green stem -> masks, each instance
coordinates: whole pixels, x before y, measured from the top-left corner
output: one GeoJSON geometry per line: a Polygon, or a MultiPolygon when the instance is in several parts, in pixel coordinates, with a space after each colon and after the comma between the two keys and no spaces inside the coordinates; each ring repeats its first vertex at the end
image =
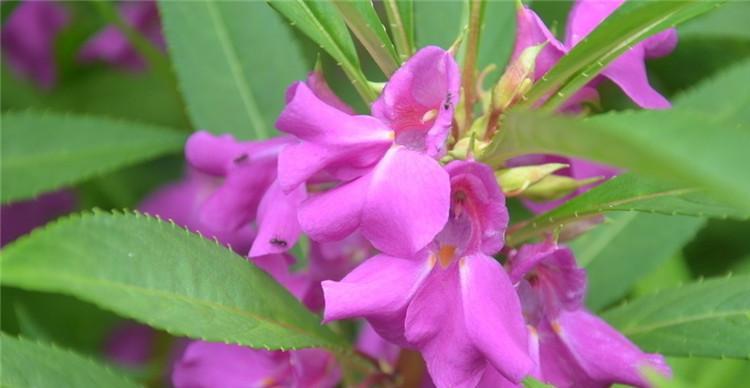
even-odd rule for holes
{"type": "Polygon", "coordinates": [[[473,108],[476,101],[476,63],[478,51],[483,12],[482,13],[483,3],[481,0],[469,0],[469,19],[467,43],[463,65],[463,71],[462,75],[464,96],[465,116],[463,128],[470,128],[473,118],[473,108]]]}

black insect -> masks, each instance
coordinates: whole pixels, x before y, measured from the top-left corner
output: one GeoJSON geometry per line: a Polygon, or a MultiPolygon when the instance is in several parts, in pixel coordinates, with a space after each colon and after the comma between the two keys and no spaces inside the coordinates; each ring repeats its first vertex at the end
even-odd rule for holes
{"type": "Polygon", "coordinates": [[[447,93],[445,102],[443,104],[443,109],[445,110],[449,110],[450,107],[452,102],[452,95],[449,91],[449,93],[447,93]]]}
{"type": "Polygon", "coordinates": [[[233,161],[235,164],[239,164],[245,162],[249,157],[249,155],[245,153],[243,153],[243,154],[233,160],[233,161]]]}
{"type": "Polygon", "coordinates": [[[275,246],[283,248],[287,247],[288,244],[287,241],[275,237],[270,240],[270,243],[275,246]]]}

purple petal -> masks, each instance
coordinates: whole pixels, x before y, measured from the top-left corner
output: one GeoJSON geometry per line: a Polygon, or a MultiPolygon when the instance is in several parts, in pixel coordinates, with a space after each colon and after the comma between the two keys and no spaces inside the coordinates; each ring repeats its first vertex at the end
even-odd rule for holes
{"type": "Polygon", "coordinates": [[[401,257],[410,257],[423,248],[438,234],[447,221],[450,202],[450,186],[448,174],[437,161],[423,154],[397,145],[389,150],[373,171],[365,205],[362,212],[362,235],[370,241],[374,247],[388,254],[401,257]]]}
{"type": "Polygon", "coordinates": [[[518,384],[532,369],[534,364],[529,356],[528,334],[521,312],[521,306],[515,290],[502,266],[492,258],[481,254],[460,258],[459,266],[464,320],[469,337],[490,363],[508,379],[518,384]]]}
{"type": "Polygon", "coordinates": [[[650,86],[648,79],[645,64],[645,54],[643,46],[638,45],[623,54],[603,71],[602,74],[619,86],[623,91],[627,95],[637,104],[644,109],[666,109],[671,107],[670,102],[650,86]]]}
{"type": "Polygon", "coordinates": [[[198,341],[194,341],[188,345],[180,360],[175,364],[172,374],[172,383],[176,388],[199,387],[238,387],[263,386],[269,383],[280,383],[286,381],[291,374],[291,370],[288,353],[256,350],[236,345],[198,341]]]}
{"type": "MultiPolygon", "coordinates": [[[[676,45],[676,35],[672,32],[665,32],[631,48],[610,64],[601,74],[616,83],[637,105],[647,109],[663,109],[668,108],[672,105],[649,85],[645,66],[646,48],[647,46],[652,55],[664,55],[676,45]]],[[[571,48],[592,31],[624,2],[624,0],[612,0],[608,1],[592,0],[577,0],[570,13],[566,35],[566,45],[571,48]]]]}
{"type": "Polygon", "coordinates": [[[373,104],[372,109],[373,115],[387,123],[396,133],[396,143],[425,152],[431,156],[437,156],[442,154],[445,141],[449,133],[453,117],[454,108],[459,96],[460,78],[460,71],[450,52],[435,46],[428,46],[421,49],[399,68],[391,77],[380,96],[373,104]]]}
{"type": "Polygon", "coordinates": [[[645,50],[646,58],[657,58],[665,56],[671,53],[675,49],[678,42],[677,30],[675,28],[671,28],[653,36],[647,39],[643,43],[645,50]]]}
{"type": "Polygon", "coordinates": [[[202,205],[206,200],[216,189],[216,183],[214,178],[194,171],[189,171],[186,178],[178,182],[165,185],[147,197],[139,206],[139,210],[149,214],[174,221],[178,225],[196,231],[209,238],[215,238],[224,245],[228,245],[238,253],[244,255],[249,248],[254,236],[253,230],[249,227],[241,228],[234,230],[214,229],[200,221],[200,210],[202,205]]]}
{"type": "Polygon", "coordinates": [[[408,306],[405,323],[405,337],[409,344],[418,349],[422,354],[431,378],[437,387],[475,387],[489,364],[468,333],[465,322],[461,288],[457,266],[455,262],[446,268],[436,265],[408,306]]]}
{"type": "Polygon", "coordinates": [[[408,304],[434,265],[434,261],[428,260],[426,255],[413,259],[396,258],[385,255],[376,255],[359,266],[340,281],[323,281],[322,285],[326,303],[323,321],[327,321],[358,317],[367,318],[379,334],[391,342],[403,343],[404,315],[408,304]]]}
{"type": "Polygon", "coordinates": [[[553,67],[567,51],[564,45],[556,39],[536,13],[527,7],[523,6],[517,9],[517,22],[516,39],[511,61],[517,59],[526,48],[547,42],[547,44],[537,56],[534,71],[534,79],[538,79],[553,67]]]}
{"type": "Polygon", "coordinates": [[[297,210],[300,204],[306,197],[305,187],[299,187],[288,194],[283,193],[276,180],[265,193],[258,207],[257,221],[258,233],[248,256],[253,257],[276,253],[282,253],[293,247],[302,232],[297,218],[297,210]]]}
{"type": "Polygon", "coordinates": [[[293,371],[295,380],[292,386],[297,387],[326,388],[332,388],[337,386],[341,377],[340,370],[333,355],[323,350],[317,349],[303,349],[290,352],[290,362],[293,367],[293,371]]]}
{"type": "Polygon", "coordinates": [[[4,56],[3,60],[15,71],[24,75],[37,83],[42,88],[49,89],[55,84],[57,77],[55,58],[54,43],[58,33],[69,23],[70,19],[68,12],[61,4],[48,1],[23,1],[14,9],[12,13],[3,24],[0,39],[4,56]]]}
{"type": "Polygon", "coordinates": [[[451,185],[451,207],[449,220],[444,229],[440,233],[437,240],[444,244],[448,244],[456,247],[459,257],[468,250],[472,252],[479,250],[486,254],[491,255],[496,253],[503,247],[505,230],[508,223],[508,214],[505,205],[505,198],[490,167],[481,163],[470,161],[453,161],[444,167],[449,174],[451,185]]]}
{"type": "Polygon", "coordinates": [[[379,361],[385,363],[393,368],[395,368],[399,355],[401,349],[396,345],[389,342],[379,335],[369,323],[365,322],[362,326],[357,339],[356,346],[358,350],[379,361]]]}
{"type": "Polygon", "coordinates": [[[378,160],[393,142],[393,132],[377,119],[369,116],[353,116],[338,110],[323,102],[304,83],[298,82],[291,86],[288,92],[290,99],[276,122],[276,126],[279,130],[294,135],[304,143],[288,147],[281,153],[279,169],[280,182],[283,189],[288,192],[328,166],[334,168],[342,166],[369,167],[378,160]]]}
{"type": "MultiPolygon", "coordinates": [[[[125,35],[115,25],[109,25],[86,43],[79,53],[79,59],[84,62],[102,61],[134,71],[144,70],[145,62],[131,45],[125,35]]],[[[140,1],[136,2],[124,2],[119,5],[120,13],[124,21],[147,38],[158,47],[164,49],[165,45],[164,39],[161,33],[161,27],[159,15],[155,1],[140,1]]]]}
{"type": "Polygon", "coordinates": [[[524,245],[518,252],[511,254],[508,262],[511,278],[514,284],[525,276],[531,286],[538,295],[542,307],[549,317],[555,317],[561,309],[576,310],[582,307],[586,289],[586,271],[578,267],[571,249],[548,242],[524,245]]]}
{"type": "Polygon", "coordinates": [[[77,200],[73,192],[68,190],[62,190],[55,192],[45,193],[34,199],[10,203],[2,206],[0,210],[1,215],[0,220],[0,246],[3,246],[28,233],[37,227],[41,226],[58,217],[71,212],[75,209],[77,200]]]}
{"type": "Polygon", "coordinates": [[[351,234],[360,226],[362,219],[362,211],[370,181],[370,175],[366,175],[351,182],[345,183],[335,188],[319,194],[314,194],[302,203],[299,208],[298,217],[302,230],[313,240],[320,242],[340,241],[351,234]]]}
{"type": "Polygon", "coordinates": [[[154,350],[156,332],[148,326],[131,322],[126,322],[116,327],[106,340],[104,352],[107,358],[122,366],[131,367],[135,367],[144,366],[152,355],[154,350]]]}
{"type": "MultiPolygon", "coordinates": [[[[354,115],[355,111],[338,97],[329,87],[321,71],[314,71],[309,73],[305,83],[318,98],[327,104],[347,114],[354,115]]],[[[287,92],[288,93],[286,101],[289,102],[293,94],[293,90],[290,88],[287,92]]]]}
{"type": "MultiPolygon", "coordinates": [[[[651,368],[667,377],[672,373],[661,355],[653,354],[646,354],[621,334],[599,318],[583,310],[573,312],[566,312],[561,314],[557,321],[552,323],[552,328],[570,353],[574,362],[580,367],[585,376],[580,376],[581,380],[589,379],[600,384],[607,384],[619,383],[637,386],[648,386],[648,382],[642,375],[643,368],[651,368]]],[[[548,351],[543,348],[542,352],[548,351]]]]}
{"type": "Polygon", "coordinates": [[[245,226],[254,219],[261,199],[266,190],[276,177],[275,159],[261,163],[257,163],[240,166],[232,171],[218,189],[206,200],[201,209],[201,222],[211,228],[218,230],[236,230],[245,226]]]}

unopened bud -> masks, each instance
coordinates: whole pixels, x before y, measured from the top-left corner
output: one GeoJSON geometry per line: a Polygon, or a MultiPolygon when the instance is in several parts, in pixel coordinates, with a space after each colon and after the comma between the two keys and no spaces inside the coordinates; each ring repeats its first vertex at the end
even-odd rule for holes
{"type": "Polygon", "coordinates": [[[564,176],[554,175],[548,175],[529,187],[523,192],[523,196],[534,201],[548,201],[562,198],[580,188],[602,180],[605,177],[596,177],[580,180],[564,176]]]}
{"type": "Polygon", "coordinates": [[[555,163],[537,165],[516,167],[499,170],[495,174],[499,184],[502,189],[507,196],[515,196],[521,194],[531,186],[536,183],[555,172],[568,166],[567,164],[555,163]]]}

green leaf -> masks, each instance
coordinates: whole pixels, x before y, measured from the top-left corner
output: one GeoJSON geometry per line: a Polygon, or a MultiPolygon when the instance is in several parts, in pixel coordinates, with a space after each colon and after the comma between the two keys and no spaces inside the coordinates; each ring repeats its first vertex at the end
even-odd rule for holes
{"type": "Polygon", "coordinates": [[[750,29],[747,28],[747,16],[750,12],[750,3],[743,1],[731,1],[718,9],[708,14],[684,24],[679,29],[680,41],[683,37],[690,38],[697,36],[731,37],[750,39],[750,29]]]}
{"type": "Polygon", "coordinates": [[[390,27],[391,34],[393,35],[396,47],[399,57],[402,62],[411,56],[415,51],[415,34],[414,11],[414,0],[385,0],[383,1],[390,27]]]}
{"type": "Polygon", "coordinates": [[[94,117],[34,112],[29,112],[3,114],[1,170],[3,180],[2,203],[34,197],[43,192],[49,191],[165,154],[181,152],[185,139],[185,134],[164,128],[148,125],[94,117]]]}
{"type": "Polygon", "coordinates": [[[529,388],[539,388],[552,387],[552,386],[539,381],[533,378],[529,377],[529,378],[524,379],[523,384],[524,387],[529,388]]]}
{"type": "Polygon", "coordinates": [[[30,339],[41,340],[55,343],[78,352],[93,356],[100,356],[105,339],[110,335],[115,324],[122,321],[120,317],[74,298],[64,295],[23,291],[15,288],[3,287],[0,296],[2,300],[2,328],[5,333],[14,334],[21,334],[30,339]]]}
{"type": "Polygon", "coordinates": [[[711,10],[720,5],[723,1],[695,0],[682,0],[684,1],[652,2],[629,2],[619,8],[578,44],[551,69],[540,80],[528,94],[525,106],[531,106],[544,97],[552,93],[558,92],[544,103],[545,109],[554,110],[605,68],[610,63],[631,47],[650,36],[711,10]]]}
{"type": "Polygon", "coordinates": [[[745,108],[750,101],[750,90],[736,86],[750,82],[750,62],[746,61],[719,76],[707,81],[679,98],[671,110],[610,113],[582,120],[570,117],[553,116],[522,110],[510,111],[502,125],[501,136],[497,136],[482,157],[484,161],[496,165],[513,156],[534,153],[547,153],[580,157],[627,168],[633,171],[708,189],[716,196],[746,211],[750,210],[750,170],[746,168],[750,159],[746,151],[750,146],[750,113],[745,108]]]}
{"type": "Polygon", "coordinates": [[[484,10],[484,23],[479,47],[478,66],[479,70],[483,69],[487,66],[493,64],[497,66],[497,69],[486,77],[485,84],[494,84],[500,77],[511,55],[515,40],[516,20],[515,4],[511,1],[487,1],[484,10]]]}
{"type": "Polygon", "coordinates": [[[274,123],[284,104],[284,91],[291,82],[304,78],[306,71],[302,54],[289,29],[267,5],[261,2],[231,2],[214,0],[187,1],[160,1],[159,5],[168,47],[194,127],[217,133],[231,133],[242,139],[268,138],[274,134],[274,123]]]}
{"type": "Polygon", "coordinates": [[[562,226],[586,220],[607,212],[645,212],[678,215],[725,218],[729,217],[746,218],[750,216],[750,211],[742,211],[718,202],[709,197],[701,190],[665,184],[653,179],[632,174],[626,174],[614,178],[570,200],[553,210],[517,224],[511,227],[507,238],[510,245],[516,245],[536,236],[540,236],[562,226]]]}
{"type": "Polygon", "coordinates": [[[416,1],[414,6],[416,29],[416,37],[417,47],[423,47],[429,45],[436,45],[445,49],[449,48],[458,36],[463,28],[468,17],[468,10],[465,6],[466,2],[456,1],[416,1]]]}
{"type": "Polygon", "coordinates": [[[595,311],[609,305],[624,296],[636,281],[652,271],[671,257],[685,244],[690,240],[705,223],[704,219],[688,217],[635,213],[620,213],[614,215],[608,222],[585,234],[571,244],[579,263],[586,266],[589,280],[586,302],[587,306],[595,311]]]}
{"type": "Polygon", "coordinates": [[[31,290],[68,294],[177,335],[268,349],[291,349],[310,347],[340,347],[343,341],[321,324],[319,317],[311,313],[273,279],[243,258],[217,243],[199,237],[171,224],[139,214],[112,214],[97,212],[67,218],[19,240],[5,248],[0,262],[2,271],[0,280],[5,285],[31,290]]]}
{"type": "Polygon", "coordinates": [[[37,343],[21,338],[15,338],[6,334],[0,334],[2,374],[0,374],[0,385],[8,387],[119,387],[138,387],[135,383],[122,376],[116,374],[106,367],[72,352],[47,344],[37,343]]]}
{"type": "Polygon", "coordinates": [[[269,4],[320,46],[334,58],[349,78],[363,99],[369,103],[376,98],[375,92],[369,85],[362,71],[356,49],[343,19],[331,2],[309,2],[301,0],[268,0],[269,4]]]}
{"type": "Polygon", "coordinates": [[[354,1],[337,1],[333,3],[337,8],[349,27],[387,77],[389,76],[397,69],[400,62],[394,46],[375,10],[370,0],[358,0],[354,1]]]}
{"type": "Polygon", "coordinates": [[[718,358],[726,357],[750,359],[750,276],[738,276],[733,278],[719,278],[692,284],[679,288],[669,289],[650,296],[637,299],[630,303],[607,311],[603,317],[646,351],[676,356],[692,356],[718,358]]]}

